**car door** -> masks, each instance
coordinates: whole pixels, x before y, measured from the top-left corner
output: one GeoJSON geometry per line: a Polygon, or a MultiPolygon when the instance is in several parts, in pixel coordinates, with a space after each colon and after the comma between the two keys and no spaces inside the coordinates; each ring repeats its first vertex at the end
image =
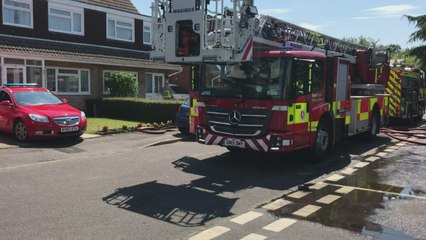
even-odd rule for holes
{"type": "MultiPolygon", "coordinates": [[[[9,106],[4,106],[0,104],[0,129],[3,131],[9,131],[11,128],[11,123],[13,120],[13,107],[9,106]]],[[[9,100],[11,103],[12,101],[12,100],[9,94],[6,92],[2,90],[0,90],[0,103],[4,101],[9,100]]]]}

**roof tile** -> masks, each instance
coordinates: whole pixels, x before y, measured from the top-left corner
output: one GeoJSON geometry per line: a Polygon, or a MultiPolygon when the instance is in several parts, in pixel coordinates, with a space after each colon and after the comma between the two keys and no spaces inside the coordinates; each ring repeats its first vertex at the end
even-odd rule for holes
{"type": "Polygon", "coordinates": [[[139,67],[175,70],[180,69],[180,66],[167,64],[153,63],[148,60],[149,57],[147,52],[132,50],[112,48],[92,45],[85,45],[73,43],[57,42],[49,40],[23,38],[15,36],[0,35],[0,54],[11,53],[18,55],[35,56],[51,60],[74,61],[85,63],[120,66],[139,67]]]}
{"type": "Polygon", "coordinates": [[[110,8],[118,10],[132,13],[140,15],[140,14],[136,8],[130,0],[73,0],[76,1],[81,2],[93,5],[110,8]]]}

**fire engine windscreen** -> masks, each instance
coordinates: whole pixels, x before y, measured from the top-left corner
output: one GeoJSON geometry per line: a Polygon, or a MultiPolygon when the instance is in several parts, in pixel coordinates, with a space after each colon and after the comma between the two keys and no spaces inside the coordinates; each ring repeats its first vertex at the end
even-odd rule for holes
{"type": "Polygon", "coordinates": [[[224,65],[206,64],[204,67],[201,95],[205,97],[214,97],[248,99],[263,99],[276,100],[281,99],[284,80],[280,80],[285,76],[283,69],[283,58],[275,57],[268,58],[255,58],[253,62],[246,62],[224,65]]]}

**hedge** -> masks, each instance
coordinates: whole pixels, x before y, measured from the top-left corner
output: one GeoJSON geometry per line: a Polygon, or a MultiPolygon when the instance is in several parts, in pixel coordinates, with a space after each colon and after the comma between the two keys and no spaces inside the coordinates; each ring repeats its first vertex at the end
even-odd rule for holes
{"type": "Polygon", "coordinates": [[[86,103],[88,115],[115,119],[130,120],[144,122],[165,122],[169,120],[174,121],[178,107],[183,103],[182,101],[160,100],[151,100],[140,98],[103,98],[105,99],[88,100],[86,103]]]}

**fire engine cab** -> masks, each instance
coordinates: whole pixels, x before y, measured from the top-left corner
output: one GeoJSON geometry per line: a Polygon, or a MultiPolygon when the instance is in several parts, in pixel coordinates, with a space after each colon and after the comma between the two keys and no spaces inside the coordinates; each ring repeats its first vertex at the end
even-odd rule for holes
{"type": "Polygon", "coordinates": [[[153,11],[154,48],[151,55],[153,61],[192,65],[196,91],[191,103],[191,119],[199,143],[226,147],[231,151],[243,149],[266,152],[288,152],[305,148],[310,149],[317,158],[323,158],[328,150],[338,142],[352,135],[364,134],[369,138],[374,138],[382,125],[387,123],[389,114],[389,95],[382,92],[359,95],[352,92],[352,85],[372,85],[383,82],[389,69],[387,52],[369,49],[312,31],[285,21],[259,14],[252,1],[233,0],[229,6],[225,4],[225,0],[197,0],[193,1],[181,0],[155,0],[152,7],[153,11]]]}

